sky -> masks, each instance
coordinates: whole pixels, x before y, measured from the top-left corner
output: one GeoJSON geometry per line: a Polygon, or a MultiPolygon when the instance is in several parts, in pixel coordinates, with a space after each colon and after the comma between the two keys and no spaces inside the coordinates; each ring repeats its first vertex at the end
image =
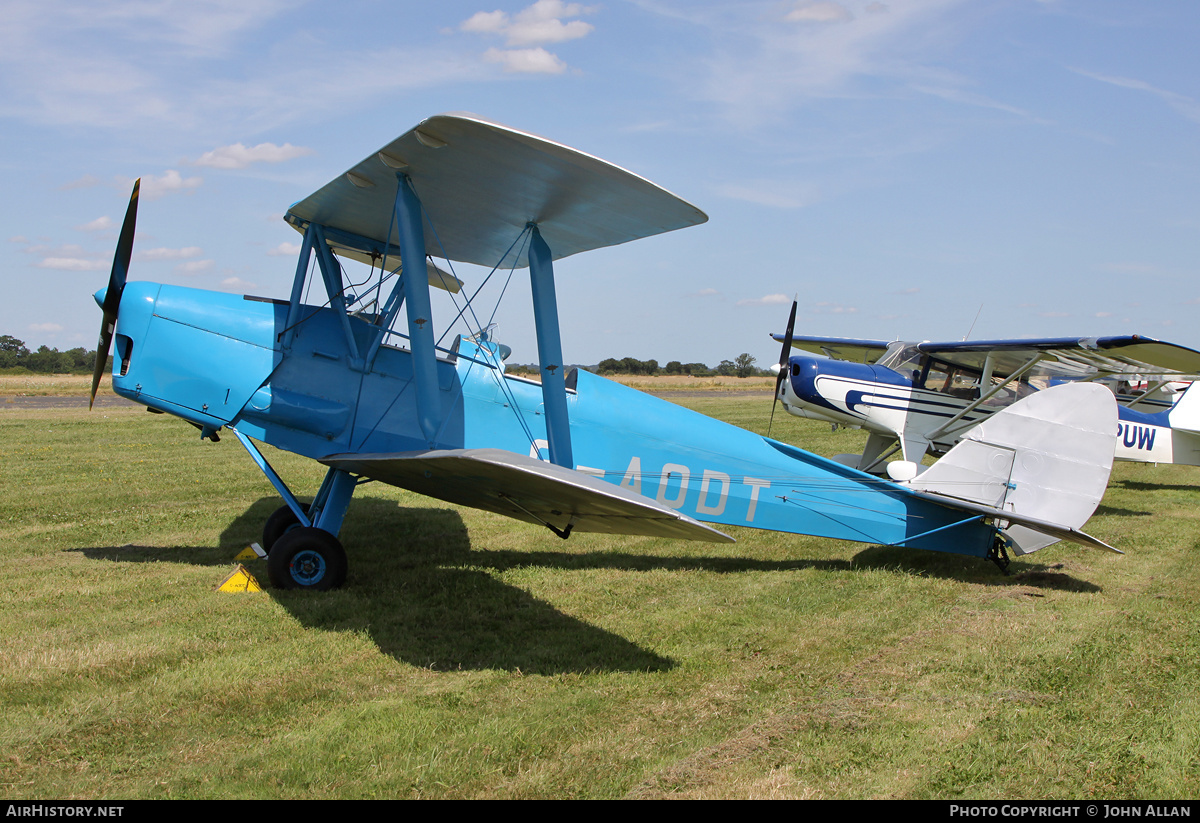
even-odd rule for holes
{"type": "MultiPolygon", "coordinates": [[[[798,298],[797,334],[943,340],[1140,334],[1200,349],[1200,50],[1200,4],[1185,0],[1148,3],[1110,0],[674,0],[385,2],[342,0],[337,4],[267,0],[109,1],[6,0],[0,26],[0,287],[0,333],[61,349],[95,346],[101,316],[91,294],[105,284],[133,178],[144,181],[130,279],[286,298],[300,237],[281,220],[287,208],[432,114],[465,110],[575,147],[644,176],[707,212],[705,225],[560,260],[555,267],[565,360],[574,364],[624,357],[714,364],[748,351],[764,366],[780,356],[768,333],[783,331],[791,299],[798,298]]],[[[527,277],[518,270],[495,313],[498,339],[514,348],[513,362],[536,362],[527,277]]],[[[458,266],[471,291],[487,271],[458,266]]],[[[484,291],[479,313],[491,315],[495,294],[484,291]]],[[[454,310],[437,303],[435,324],[454,310]]]]}

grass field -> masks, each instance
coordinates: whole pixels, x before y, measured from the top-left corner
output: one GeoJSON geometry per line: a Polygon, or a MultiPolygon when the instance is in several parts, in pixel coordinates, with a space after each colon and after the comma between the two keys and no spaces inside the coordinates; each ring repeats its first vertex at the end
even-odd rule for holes
{"type": "MultiPolygon", "coordinates": [[[[1013,563],[1012,577],[972,559],[735,529],[735,546],[584,535],[561,541],[542,529],[372,484],[359,489],[342,535],[352,561],[346,588],[332,594],[214,591],[279,501],[234,438],[212,445],[181,421],[132,408],[38,409],[0,403],[3,575],[0,587],[0,793],[9,798],[363,797],[530,798],[1173,798],[1200,796],[1200,469],[1121,464],[1089,531],[1129,552],[1123,557],[1060,544],[1013,563]]],[[[822,453],[853,450],[863,435],[776,416],[774,435],[822,453]]],[[[678,402],[756,430],[765,430],[770,403],[715,393],[678,402]]],[[[317,464],[273,451],[269,459],[296,488],[314,491],[322,473],[317,464]]],[[[263,563],[249,568],[266,585],[263,563]]]]}

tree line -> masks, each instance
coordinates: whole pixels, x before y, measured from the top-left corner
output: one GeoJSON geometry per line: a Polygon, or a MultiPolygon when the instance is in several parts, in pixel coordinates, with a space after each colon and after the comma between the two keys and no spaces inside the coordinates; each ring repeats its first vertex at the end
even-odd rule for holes
{"type": "Polygon", "coordinates": [[[29,372],[53,374],[76,373],[90,374],[93,370],[97,351],[78,347],[62,352],[44,345],[31,352],[24,342],[10,335],[0,335],[0,370],[25,370],[29,372]]]}
{"type": "Polygon", "coordinates": [[[723,360],[713,369],[702,363],[683,363],[679,361],[670,361],[664,366],[660,366],[657,360],[652,359],[644,361],[629,357],[619,359],[611,358],[600,361],[595,370],[600,374],[667,375],[711,376],[732,376],[743,377],[772,374],[769,370],[755,368],[756,359],[748,353],[742,353],[733,360],[723,360]]]}
{"type": "MultiPolygon", "coordinates": [[[[713,369],[701,362],[685,363],[673,359],[662,367],[656,359],[640,360],[631,357],[606,359],[590,369],[600,374],[661,375],[685,375],[697,377],[726,376],[744,377],[771,374],[770,370],[755,368],[756,359],[748,353],[742,353],[733,360],[723,360],[713,369]]],[[[0,335],[0,369],[7,370],[23,369],[35,373],[92,373],[97,352],[79,347],[62,352],[44,345],[31,352],[24,342],[10,335],[0,335]]],[[[510,371],[520,371],[522,367],[510,367],[510,371]]],[[[532,371],[536,373],[538,367],[532,366],[532,371]]]]}

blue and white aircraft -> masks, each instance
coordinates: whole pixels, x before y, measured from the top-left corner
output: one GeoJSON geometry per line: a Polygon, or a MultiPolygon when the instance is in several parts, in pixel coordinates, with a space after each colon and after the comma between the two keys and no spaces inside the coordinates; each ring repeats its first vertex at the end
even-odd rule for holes
{"type": "Polygon", "coordinates": [[[1200,465],[1200,388],[1178,382],[1200,373],[1200,351],[1140,336],[945,342],[912,342],[800,336],[774,334],[774,339],[819,356],[784,356],[780,361],[789,379],[780,380],[777,398],[791,414],[869,431],[868,442],[862,455],[839,455],[837,460],[867,471],[906,472],[927,453],[942,454],[954,446],[966,432],[998,410],[1035,391],[1066,381],[1096,381],[1117,393],[1119,400],[1115,460],[1200,465]],[[901,466],[884,463],[899,450],[901,466]],[[1135,392],[1130,383],[1145,385],[1135,392]]]}
{"type": "Polygon", "coordinates": [[[580,371],[564,369],[555,292],[555,263],[574,254],[702,223],[705,213],[647,180],[583,152],[469,114],[430,117],[289,209],[284,219],[304,237],[289,298],[280,300],[127,280],[139,193],[135,184],[108,286],[95,294],[104,314],[92,398],[114,343],[112,382],[117,394],[192,423],[213,442],[222,430],[234,433],[284,500],[262,532],[269,577],[278,588],[330,589],[346,581],[347,556],[337,536],[357,486],[373,480],[544,526],[560,538],[587,531],[732,542],[717,526],[742,526],[978,556],[1000,563],[1062,539],[1112,549],[1080,530],[1101,499],[1111,467],[1116,412],[1111,392],[1089,384],[1058,387],[996,416],[996,426],[965,441],[936,467],[906,485],[887,481],[580,371]],[[452,269],[458,261],[529,273],[537,338],[541,383],[505,374],[504,347],[491,340],[452,269]],[[311,502],[302,503],[261,453],[258,442],[319,460],[329,470],[311,502]],[[443,344],[435,335],[430,285],[443,288],[473,332],[443,344]],[[369,273],[344,270],[355,259],[371,266],[369,273]]]}

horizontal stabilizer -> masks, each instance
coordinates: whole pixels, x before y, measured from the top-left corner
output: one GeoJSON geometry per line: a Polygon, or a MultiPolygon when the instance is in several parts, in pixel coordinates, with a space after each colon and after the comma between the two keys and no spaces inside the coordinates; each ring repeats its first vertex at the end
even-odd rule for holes
{"type": "Polygon", "coordinates": [[[357,474],[438,499],[552,527],[557,532],[572,531],[614,534],[633,534],[728,543],[736,542],[732,538],[639,494],[576,471],[501,449],[467,449],[459,450],[436,450],[383,454],[334,454],[319,461],[328,466],[357,474]]]}
{"type": "MultiPolygon", "coordinates": [[[[1043,544],[1040,548],[1058,540],[1065,540],[1090,547],[1103,549],[1119,554],[1124,552],[1078,529],[1030,517],[1021,516],[1012,511],[1006,511],[957,498],[952,505],[963,510],[985,515],[1010,525],[1001,530],[1007,532],[1012,525],[1021,526],[1055,539],[1043,544]]],[[[947,495],[917,491],[918,496],[945,504],[947,495]]],[[[1018,554],[1027,554],[1034,550],[1027,548],[1022,552],[1018,546],[1018,554]]],[[[1028,541],[1021,546],[1030,545],[1028,541]]]]}
{"type": "Polygon", "coordinates": [[[935,464],[907,484],[912,489],[977,505],[967,509],[1001,513],[1010,523],[1002,528],[1016,554],[1026,554],[1062,539],[1110,548],[1105,544],[1078,531],[1096,509],[1106,489],[1114,455],[1117,424],[1117,404],[1111,391],[1091,383],[1072,383],[1039,391],[996,413],[970,431],[964,439],[935,464]]]}

